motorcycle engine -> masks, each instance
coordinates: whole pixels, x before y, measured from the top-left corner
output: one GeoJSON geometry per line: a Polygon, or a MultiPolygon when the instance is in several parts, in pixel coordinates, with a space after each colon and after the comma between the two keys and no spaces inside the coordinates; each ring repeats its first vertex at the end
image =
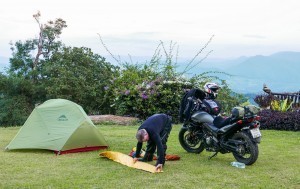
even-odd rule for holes
{"type": "Polygon", "coordinates": [[[216,151],[216,150],[218,146],[218,139],[211,135],[207,133],[206,133],[204,137],[205,138],[205,142],[207,151],[216,151]]]}
{"type": "Polygon", "coordinates": [[[209,146],[212,144],[213,140],[212,136],[206,136],[206,144],[209,146]]]}

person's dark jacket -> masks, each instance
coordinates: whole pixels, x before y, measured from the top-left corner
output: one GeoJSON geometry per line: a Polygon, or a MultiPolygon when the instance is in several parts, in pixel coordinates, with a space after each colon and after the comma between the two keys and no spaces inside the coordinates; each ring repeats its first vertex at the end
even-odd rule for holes
{"type": "Polygon", "coordinates": [[[180,122],[184,122],[184,120],[187,116],[188,117],[190,116],[184,114],[188,113],[190,112],[185,112],[185,110],[187,106],[188,102],[189,104],[188,98],[190,97],[202,100],[205,99],[206,95],[207,94],[203,91],[197,88],[193,88],[195,89],[192,89],[186,93],[185,94],[182,99],[180,104],[179,113],[179,120],[180,122]]]}
{"type": "MultiPolygon", "coordinates": [[[[164,151],[162,143],[160,136],[160,133],[164,130],[164,126],[165,126],[169,119],[167,115],[165,114],[155,114],[151,116],[146,120],[143,123],[138,129],[138,130],[143,129],[145,129],[147,132],[149,136],[149,141],[155,143],[157,148],[157,152],[158,158],[156,164],[164,164],[165,162],[164,151]]],[[[140,154],[140,152],[142,148],[143,143],[142,142],[138,142],[137,145],[136,154],[140,154]]]]}

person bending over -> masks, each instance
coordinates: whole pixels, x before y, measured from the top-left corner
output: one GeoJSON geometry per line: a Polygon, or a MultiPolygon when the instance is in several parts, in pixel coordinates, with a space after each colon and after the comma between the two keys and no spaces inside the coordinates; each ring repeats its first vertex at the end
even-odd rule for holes
{"type": "Polygon", "coordinates": [[[156,171],[161,170],[165,162],[165,158],[167,147],[167,141],[172,128],[171,118],[168,115],[164,114],[154,114],[145,120],[139,128],[136,134],[136,139],[138,140],[136,148],[136,152],[133,160],[134,162],[139,161],[144,161],[144,162],[153,160],[153,156],[156,149],[157,147],[157,154],[158,156],[156,164],[156,171]],[[140,157],[140,153],[143,145],[143,142],[147,142],[147,144],[145,154],[143,158],[138,158],[140,157]]]}

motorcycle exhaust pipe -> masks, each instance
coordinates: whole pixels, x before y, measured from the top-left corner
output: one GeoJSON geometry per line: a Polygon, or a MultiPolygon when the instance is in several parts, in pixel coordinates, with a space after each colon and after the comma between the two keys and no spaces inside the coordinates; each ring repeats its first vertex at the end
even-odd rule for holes
{"type": "Polygon", "coordinates": [[[233,152],[231,151],[237,152],[237,148],[234,146],[226,144],[221,144],[221,147],[227,150],[233,152]]]}
{"type": "MultiPolygon", "coordinates": [[[[231,145],[227,143],[221,143],[221,145],[220,143],[221,147],[227,150],[232,152],[236,152],[239,153],[239,150],[237,146],[235,145],[231,145]]],[[[229,141],[230,142],[232,142],[236,144],[237,141],[231,141],[233,140],[229,141]]]]}

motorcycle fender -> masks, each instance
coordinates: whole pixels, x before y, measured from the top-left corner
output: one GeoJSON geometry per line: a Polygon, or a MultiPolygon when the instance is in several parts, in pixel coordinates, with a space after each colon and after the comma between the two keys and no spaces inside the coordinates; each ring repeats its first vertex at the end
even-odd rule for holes
{"type": "Polygon", "coordinates": [[[212,116],[206,112],[200,111],[198,111],[194,113],[191,117],[191,118],[194,122],[201,123],[208,123],[212,124],[214,119],[213,116],[212,116]]]}
{"type": "Polygon", "coordinates": [[[253,139],[254,142],[259,144],[261,141],[261,137],[260,137],[253,139]]]}

